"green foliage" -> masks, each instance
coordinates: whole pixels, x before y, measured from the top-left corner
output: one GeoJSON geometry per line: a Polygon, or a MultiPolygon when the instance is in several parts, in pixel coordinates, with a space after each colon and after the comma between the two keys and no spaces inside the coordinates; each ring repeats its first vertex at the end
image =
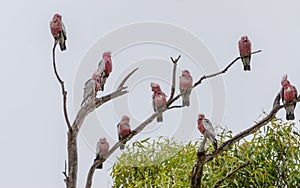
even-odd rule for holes
{"type": "MultiPolygon", "coordinates": [[[[203,187],[213,187],[216,182],[238,167],[246,161],[250,160],[250,164],[232,175],[222,183],[221,187],[283,187],[287,184],[291,187],[297,187],[300,183],[300,177],[299,173],[300,167],[300,135],[297,131],[293,129],[293,124],[278,119],[274,119],[266,126],[256,132],[250,141],[245,140],[235,144],[225,152],[222,153],[213,160],[207,163],[204,167],[202,182],[203,187]]],[[[175,142],[174,140],[160,137],[158,140],[149,142],[149,139],[134,143],[127,147],[127,151],[122,154],[113,168],[112,175],[114,179],[114,187],[189,187],[190,183],[190,174],[196,159],[196,151],[200,144],[199,142],[189,143],[185,145],[175,142]]],[[[219,142],[221,143],[232,137],[232,133],[223,131],[219,136],[219,142]]],[[[210,143],[208,150],[212,150],[212,146],[210,143]]]]}

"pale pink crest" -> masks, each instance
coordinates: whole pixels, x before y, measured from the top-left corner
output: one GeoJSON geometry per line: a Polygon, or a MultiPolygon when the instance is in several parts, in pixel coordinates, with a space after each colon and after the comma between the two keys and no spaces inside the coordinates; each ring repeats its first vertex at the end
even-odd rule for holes
{"type": "Polygon", "coordinates": [[[153,82],[152,81],[150,85],[152,89],[152,91],[161,91],[159,84],[153,82]]]}
{"type": "Polygon", "coordinates": [[[130,120],[130,119],[127,115],[123,115],[121,119],[121,122],[125,121],[129,122],[130,120]]]}
{"type": "Polygon", "coordinates": [[[61,21],[62,20],[62,16],[60,14],[56,13],[55,15],[54,13],[53,19],[57,18],[58,19],[61,21]]]}
{"type": "Polygon", "coordinates": [[[198,116],[198,119],[205,119],[205,115],[202,113],[201,112],[198,116]]]}
{"type": "Polygon", "coordinates": [[[104,58],[109,57],[110,59],[111,55],[111,51],[107,51],[102,54],[102,58],[104,58]]]}
{"type": "Polygon", "coordinates": [[[287,74],[286,74],[282,77],[281,84],[284,88],[285,87],[291,84],[289,83],[291,82],[289,82],[287,74]]]}

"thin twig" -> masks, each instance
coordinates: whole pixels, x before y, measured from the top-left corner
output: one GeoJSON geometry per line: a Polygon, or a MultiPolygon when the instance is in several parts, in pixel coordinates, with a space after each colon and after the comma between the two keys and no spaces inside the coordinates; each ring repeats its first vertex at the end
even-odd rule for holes
{"type": "Polygon", "coordinates": [[[179,108],[185,107],[181,105],[173,105],[175,106],[168,107],[168,109],[179,108]]]}
{"type": "Polygon", "coordinates": [[[140,68],[138,67],[136,68],[127,75],[120,84],[119,83],[118,89],[120,89],[124,86],[125,82],[130,78],[128,77],[132,77],[130,76],[140,68]]]}
{"type": "Polygon", "coordinates": [[[129,92],[126,90],[128,88],[123,86],[126,82],[133,74],[135,72],[139,69],[137,68],[136,68],[133,70],[128,74],[126,76],[119,85],[117,89],[113,92],[107,95],[101,97],[94,100],[90,100],[89,102],[82,106],[77,115],[72,125],[73,130],[75,130],[79,131],[80,128],[86,116],[91,112],[103,104],[115,98],[123,95],[129,92]]]}
{"type": "MultiPolygon", "coordinates": [[[[223,70],[213,74],[207,75],[202,76],[197,82],[195,82],[192,89],[193,89],[200,84],[203,80],[217,76],[221,74],[222,74],[226,73],[231,66],[242,57],[238,57],[234,59],[230,64],[226,66],[223,70]]],[[[167,106],[169,106],[181,96],[182,96],[182,94],[178,94],[177,96],[171,99],[167,102],[167,106]]],[[[263,50],[257,50],[259,51],[255,51],[250,54],[253,54],[259,53],[263,50]]]]}
{"type": "MultiPolygon", "coordinates": [[[[223,74],[228,71],[228,70],[234,63],[240,59],[241,59],[241,57],[237,57],[236,59],[232,61],[229,65],[225,67],[222,71],[209,75],[205,76],[207,75],[202,76],[194,85],[193,87],[195,87],[200,84],[203,80],[213,77],[217,76],[218,75],[223,74]]],[[[259,51],[255,51],[250,54],[253,54],[259,53],[263,50],[257,50],[259,51]]]]}
{"type": "Polygon", "coordinates": [[[65,160],[65,164],[64,171],[61,173],[63,173],[65,177],[64,182],[65,180],[66,185],[68,185],[68,180],[67,169],[66,171],[67,167],[67,164],[65,160]]]}
{"type": "Polygon", "coordinates": [[[248,161],[247,161],[241,165],[237,168],[228,173],[227,175],[218,181],[216,183],[214,186],[216,188],[220,186],[225,180],[231,176],[236,172],[241,169],[249,165],[250,163],[249,159],[248,161]]]}
{"type": "Polygon", "coordinates": [[[63,97],[63,107],[64,115],[67,126],[70,131],[72,131],[71,126],[68,115],[67,108],[67,91],[65,89],[64,82],[60,77],[57,70],[56,66],[55,57],[55,51],[57,44],[57,40],[55,40],[55,41],[52,52],[53,62],[53,66],[56,77],[61,86],[61,89],[63,97]]]}
{"type": "Polygon", "coordinates": [[[170,97],[168,100],[169,102],[173,97],[175,92],[176,78],[176,73],[177,63],[179,60],[181,56],[180,54],[175,60],[171,57],[170,58],[173,64],[173,67],[172,80],[171,92],[170,97]]]}

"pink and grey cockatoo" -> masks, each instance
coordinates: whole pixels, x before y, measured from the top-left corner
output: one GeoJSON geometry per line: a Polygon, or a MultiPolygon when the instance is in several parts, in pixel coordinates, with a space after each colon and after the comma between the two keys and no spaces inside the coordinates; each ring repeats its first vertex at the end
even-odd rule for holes
{"type": "Polygon", "coordinates": [[[180,77],[180,91],[182,95],[182,106],[189,106],[190,104],[190,98],[191,90],[193,86],[193,79],[188,70],[184,70],[183,69],[182,74],[180,77]]]}
{"type": "MultiPolygon", "coordinates": [[[[107,154],[109,150],[109,144],[106,139],[107,138],[100,138],[98,142],[97,141],[96,152],[96,157],[94,161],[95,163],[98,159],[99,161],[103,156],[107,154]]],[[[101,169],[103,168],[103,164],[99,164],[101,165],[97,166],[97,169],[101,169]]]]}
{"type": "Polygon", "coordinates": [[[67,50],[66,49],[66,39],[67,41],[66,31],[65,27],[62,21],[62,16],[58,14],[55,14],[53,17],[52,21],[50,21],[50,26],[51,32],[56,42],[57,41],[58,41],[60,46],[61,51],[67,50]]]}
{"type": "Polygon", "coordinates": [[[99,63],[98,66],[98,70],[100,71],[101,75],[101,85],[100,90],[104,91],[104,84],[105,84],[107,79],[109,76],[109,75],[112,71],[112,67],[111,52],[109,51],[102,53],[102,58],[99,63]]]}
{"type": "Polygon", "coordinates": [[[204,142],[206,142],[206,138],[208,138],[212,143],[214,147],[214,150],[218,149],[217,148],[217,144],[216,135],[214,129],[210,120],[205,118],[205,115],[201,113],[201,114],[198,115],[198,119],[197,121],[198,125],[198,129],[204,136],[204,142]]]}
{"type": "Polygon", "coordinates": [[[89,100],[96,97],[97,91],[99,90],[101,82],[100,79],[100,70],[99,72],[98,70],[93,73],[92,78],[87,81],[86,82],[84,88],[83,100],[81,104],[82,107],[88,100],[89,100]]]}
{"type": "MultiPolygon", "coordinates": [[[[155,83],[151,83],[150,85],[152,89],[153,93],[152,97],[153,99],[153,107],[155,112],[161,110],[166,107],[166,96],[164,92],[162,92],[160,87],[159,84],[155,83]]],[[[158,114],[157,118],[157,122],[161,122],[163,121],[163,117],[162,112],[158,114]]]]}
{"type": "Polygon", "coordinates": [[[244,70],[245,71],[249,71],[251,70],[250,66],[251,56],[251,43],[247,36],[242,36],[238,43],[239,49],[240,54],[242,62],[243,62],[244,70]]]}
{"type": "MultiPolygon", "coordinates": [[[[281,82],[282,88],[280,92],[277,96],[274,102],[274,106],[276,104],[280,105],[280,99],[282,100],[283,104],[292,102],[293,100],[297,98],[297,90],[294,86],[290,84],[289,80],[287,79],[287,75],[284,75],[281,82]]],[[[296,102],[295,104],[289,104],[289,105],[285,107],[286,113],[286,119],[289,120],[293,120],[295,119],[294,112],[296,106],[296,102]]]]}
{"type": "MultiPolygon", "coordinates": [[[[123,115],[121,119],[121,120],[120,124],[119,122],[117,126],[119,141],[120,141],[124,138],[129,134],[131,133],[130,123],[129,125],[130,118],[126,115],[123,115]]],[[[120,148],[122,150],[124,149],[124,145],[121,145],[120,148]]]]}

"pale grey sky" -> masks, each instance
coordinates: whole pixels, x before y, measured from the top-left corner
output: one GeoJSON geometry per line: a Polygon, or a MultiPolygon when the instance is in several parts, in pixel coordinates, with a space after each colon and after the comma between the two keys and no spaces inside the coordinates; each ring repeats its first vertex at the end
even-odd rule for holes
{"type": "MultiPolygon", "coordinates": [[[[135,139],[161,135],[170,136],[176,135],[182,126],[196,127],[195,116],[199,111],[206,113],[214,123],[228,128],[237,133],[250,126],[261,114],[263,110],[268,112],[276,95],[280,88],[280,81],[283,74],[287,73],[292,84],[300,90],[299,65],[300,54],[299,49],[300,36],[299,11],[300,4],[297,0],[284,2],[280,1],[265,2],[256,0],[252,1],[230,0],[225,2],[215,1],[196,1],[178,0],[156,1],[96,1],[84,2],[62,1],[7,1],[1,5],[2,28],[1,33],[2,39],[1,52],[3,65],[0,76],[3,89],[2,96],[3,101],[1,110],[3,130],[0,134],[1,160],[1,178],[0,187],[21,187],[44,188],[64,187],[62,171],[67,158],[66,147],[66,129],[62,112],[62,100],[60,88],[53,74],[51,54],[53,39],[49,30],[49,23],[54,13],[60,13],[66,26],[68,38],[66,51],[62,53],[57,49],[57,59],[58,69],[65,82],[68,92],[68,104],[71,121],[73,120],[81,100],[82,92],[73,95],[73,91],[80,92],[86,78],[90,77],[90,72],[79,73],[78,68],[83,66],[85,56],[91,48],[97,46],[99,40],[117,29],[134,23],[159,22],[173,25],[193,34],[203,42],[220,68],[224,67],[238,55],[237,42],[242,35],[248,35],[252,43],[253,50],[261,49],[263,52],[252,57],[252,72],[244,72],[240,61],[226,74],[219,78],[223,84],[225,95],[214,98],[211,92],[213,82],[205,83],[195,90],[192,97],[198,102],[190,108],[165,113],[166,120],[160,128],[154,123],[141,135],[135,139]],[[212,107],[213,101],[223,99],[224,112],[211,117],[212,109],[220,107],[212,107]],[[187,121],[182,123],[182,116],[191,118],[187,121]],[[73,85],[77,80],[80,85],[73,85]]],[[[79,147],[79,175],[78,187],[84,187],[86,176],[94,156],[95,139],[103,135],[109,137],[110,145],[114,144],[116,137],[115,125],[124,111],[133,117],[133,127],[151,113],[149,83],[152,79],[161,83],[164,90],[169,96],[168,84],[166,78],[155,78],[155,70],[146,69],[150,62],[161,63],[163,67],[172,67],[167,63],[170,56],[177,57],[182,49],[178,48],[173,49],[165,45],[143,44],[125,48],[113,57],[114,68],[108,84],[106,93],[118,83],[119,74],[124,75],[137,65],[141,66],[141,70],[127,83],[132,92],[128,96],[104,105],[89,117],[83,125],[82,136],[78,137],[79,147]],[[128,100],[128,108],[122,110],[117,104],[128,100]],[[102,126],[92,125],[95,117],[102,126]],[[137,97],[142,90],[145,99],[137,97]],[[97,133],[93,131],[100,127],[105,128],[97,133]],[[133,103],[137,103],[135,109],[133,103]]],[[[95,172],[93,187],[107,187],[112,180],[109,176],[109,170],[117,153],[104,164],[104,170],[95,172]]],[[[190,54],[184,54],[179,68],[190,68],[196,81],[202,74],[192,66],[202,67],[206,62],[202,62],[198,65],[191,61],[190,54]]],[[[187,141],[200,137],[200,133],[196,132],[189,136],[187,141]]],[[[296,108],[296,121],[298,125],[300,108],[296,108]]],[[[98,61],[88,63],[96,68],[98,61]]],[[[285,117],[283,109],[277,116],[285,117]]],[[[161,32],[156,28],[150,28],[154,32],[161,32]]],[[[183,44],[190,43],[182,39],[183,44]]],[[[132,33],[133,37],[140,33],[132,33]]],[[[118,45],[118,40],[112,42],[118,45]]]]}

